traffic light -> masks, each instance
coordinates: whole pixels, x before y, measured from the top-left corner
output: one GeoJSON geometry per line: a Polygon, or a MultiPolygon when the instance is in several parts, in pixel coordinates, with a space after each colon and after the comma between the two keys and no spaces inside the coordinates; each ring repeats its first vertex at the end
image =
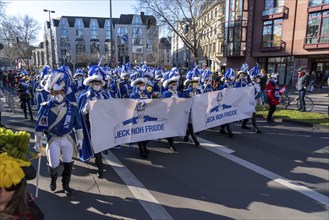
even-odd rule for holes
{"type": "Polygon", "coordinates": [[[187,67],[188,67],[188,61],[186,61],[184,66],[187,67]]]}
{"type": "Polygon", "coordinates": [[[129,56],[126,56],[125,58],[125,62],[128,63],[129,61],[129,56]]]}
{"type": "Polygon", "coordinates": [[[147,19],[147,29],[149,29],[151,25],[151,19],[147,19]]]}
{"type": "Polygon", "coordinates": [[[119,60],[119,65],[122,65],[123,61],[122,57],[123,58],[121,55],[118,60],[119,60]]]}
{"type": "Polygon", "coordinates": [[[207,59],[207,65],[209,68],[212,64],[212,60],[211,59],[207,59]]]}

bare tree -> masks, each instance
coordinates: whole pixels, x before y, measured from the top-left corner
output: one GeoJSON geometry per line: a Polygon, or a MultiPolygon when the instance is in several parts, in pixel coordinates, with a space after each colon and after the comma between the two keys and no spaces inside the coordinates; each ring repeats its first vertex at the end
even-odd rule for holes
{"type": "Polygon", "coordinates": [[[200,47],[200,43],[201,39],[204,35],[205,30],[209,27],[212,22],[211,19],[205,20],[207,19],[201,20],[198,19],[198,14],[200,7],[206,0],[139,0],[139,7],[147,13],[152,15],[156,18],[159,25],[167,27],[171,31],[172,31],[182,40],[189,50],[193,53],[195,62],[197,63],[199,56],[198,50],[200,47]]]}
{"type": "Polygon", "coordinates": [[[4,45],[4,55],[8,57],[12,62],[16,59],[21,59],[28,66],[28,61],[32,54],[32,50],[33,48],[32,44],[36,43],[38,32],[40,29],[40,25],[31,16],[26,15],[22,17],[18,16],[11,16],[7,17],[1,21],[0,37],[4,45]]]}

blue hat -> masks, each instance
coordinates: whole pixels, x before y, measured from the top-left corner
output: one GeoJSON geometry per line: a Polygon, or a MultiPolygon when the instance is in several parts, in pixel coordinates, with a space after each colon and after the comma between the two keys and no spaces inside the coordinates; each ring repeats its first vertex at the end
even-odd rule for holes
{"type": "Polygon", "coordinates": [[[202,72],[201,77],[202,81],[204,82],[206,80],[211,80],[212,78],[212,72],[210,70],[206,70],[202,72]]]}
{"type": "Polygon", "coordinates": [[[177,71],[169,71],[169,75],[168,73],[164,78],[164,80],[163,87],[166,88],[167,88],[168,85],[173,82],[177,82],[178,81],[180,77],[177,71]]]}
{"type": "Polygon", "coordinates": [[[234,80],[235,76],[235,71],[231,68],[229,68],[224,74],[224,78],[232,80],[234,80]]]}
{"type": "Polygon", "coordinates": [[[45,75],[51,74],[51,70],[52,71],[50,67],[48,65],[44,65],[46,66],[43,66],[40,74],[40,79],[42,80],[43,79],[45,75]]]}
{"type": "Polygon", "coordinates": [[[65,93],[69,92],[68,91],[68,89],[71,84],[70,78],[69,77],[65,71],[58,69],[57,70],[53,70],[46,83],[45,88],[44,86],[45,91],[49,92],[54,91],[59,91],[64,90],[65,93]]]}
{"type": "Polygon", "coordinates": [[[88,73],[88,77],[84,80],[83,84],[87,86],[90,82],[95,81],[100,81],[102,84],[103,87],[105,84],[105,79],[106,73],[103,68],[97,65],[95,65],[90,67],[88,73]]]}
{"type": "Polygon", "coordinates": [[[256,66],[255,66],[251,69],[249,71],[250,78],[252,79],[256,77],[260,77],[259,73],[259,69],[258,64],[257,62],[256,66]]]}
{"type": "Polygon", "coordinates": [[[79,76],[83,76],[84,74],[82,69],[80,68],[78,68],[75,73],[73,77],[75,78],[75,77],[79,76]]]}
{"type": "Polygon", "coordinates": [[[141,82],[145,83],[146,85],[147,80],[148,79],[144,78],[144,73],[140,70],[138,71],[134,71],[134,72],[130,77],[132,81],[131,84],[132,87],[137,86],[135,85],[141,82]]]}
{"type": "Polygon", "coordinates": [[[190,83],[194,82],[198,82],[200,81],[200,77],[201,75],[197,67],[195,67],[195,69],[194,67],[192,71],[191,69],[188,73],[187,72],[186,79],[184,82],[184,86],[186,86],[190,83]]]}
{"type": "Polygon", "coordinates": [[[153,77],[157,80],[158,80],[163,77],[162,76],[163,73],[161,68],[157,68],[155,71],[155,77],[153,77]]]}
{"type": "Polygon", "coordinates": [[[238,74],[243,73],[248,74],[248,71],[249,67],[247,63],[243,63],[245,64],[241,64],[243,65],[241,66],[239,72],[238,70],[238,74]]]}
{"type": "Polygon", "coordinates": [[[148,65],[144,65],[141,67],[141,71],[143,71],[144,77],[149,77],[153,78],[154,76],[153,71],[154,73],[154,69],[147,66],[148,65]]]}

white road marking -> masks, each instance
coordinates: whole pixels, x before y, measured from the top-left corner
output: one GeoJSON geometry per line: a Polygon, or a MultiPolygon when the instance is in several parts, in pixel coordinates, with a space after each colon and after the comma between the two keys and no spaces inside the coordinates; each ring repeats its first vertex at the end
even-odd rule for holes
{"type": "Polygon", "coordinates": [[[141,204],[150,216],[151,218],[156,220],[161,219],[166,219],[170,220],[174,218],[160,205],[160,204],[154,197],[136,177],[131,173],[129,169],[125,167],[115,155],[110,151],[109,151],[107,155],[102,155],[106,161],[115,171],[120,177],[135,197],[141,204]]]}
{"type": "Polygon", "coordinates": [[[217,144],[206,139],[199,137],[197,137],[200,143],[200,146],[203,148],[215,153],[218,151],[220,151],[230,154],[235,152],[235,151],[226,147],[222,145],[217,144]]]}
{"type": "MultiPolygon", "coordinates": [[[[263,168],[231,154],[218,149],[217,151],[211,151],[219,155],[240,165],[261,175],[266,177],[280,184],[298,192],[323,204],[327,206],[329,206],[329,198],[326,196],[306,187],[301,185],[300,184],[293,181],[285,178],[281,176],[263,168]]],[[[200,139],[202,138],[197,137],[200,139]]]]}

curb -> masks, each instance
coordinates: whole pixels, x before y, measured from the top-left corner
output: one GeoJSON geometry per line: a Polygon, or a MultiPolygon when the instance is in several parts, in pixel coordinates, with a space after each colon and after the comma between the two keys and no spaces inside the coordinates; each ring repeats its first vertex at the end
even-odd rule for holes
{"type": "Polygon", "coordinates": [[[311,123],[300,121],[293,120],[289,119],[282,119],[282,122],[285,122],[293,124],[301,125],[307,127],[315,127],[315,125],[311,123]]]}

